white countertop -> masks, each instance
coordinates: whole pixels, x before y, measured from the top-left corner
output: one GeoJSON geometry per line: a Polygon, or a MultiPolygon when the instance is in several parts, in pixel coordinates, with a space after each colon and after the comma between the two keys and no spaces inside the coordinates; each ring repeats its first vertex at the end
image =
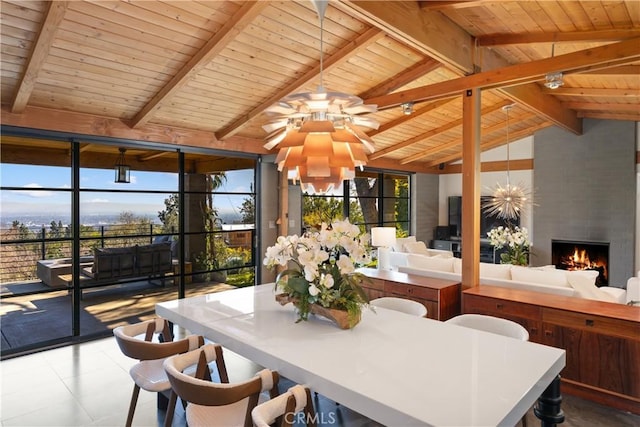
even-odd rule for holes
{"type": "Polygon", "coordinates": [[[323,318],[311,316],[307,322],[295,323],[296,317],[292,304],[281,306],[275,301],[273,283],[157,304],[156,313],[195,333],[200,334],[266,367],[277,370],[284,376],[299,383],[308,384],[312,389],[381,423],[395,427],[409,425],[474,426],[515,425],[565,365],[565,350],[517,340],[379,308],[374,313],[365,309],[361,322],[353,330],[342,330],[323,318]]]}

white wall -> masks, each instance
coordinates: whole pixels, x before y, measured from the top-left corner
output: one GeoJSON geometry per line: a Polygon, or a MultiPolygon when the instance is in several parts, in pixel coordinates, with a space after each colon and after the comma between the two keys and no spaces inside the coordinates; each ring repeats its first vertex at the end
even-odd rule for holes
{"type": "MultiPolygon", "coordinates": [[[[462,196],[462,174],[444,174],[440,175],[439,186],[439,225],[448,225],[448,196],[462,196]]],[[[529,159],[533,159],[533,136],[509,143],[509,160],[529,159]]],[[[506,183],[507,174],[505,170],[501,172],[489,172],[481,173],[481,195],[490,195],[494,186],[499,182],[503,187],[506,183]]],[[[533,170],[524,170],[522,171],[510,171],[509,175],[511,184],[522,184],[533,190],[535,199],[535,190],[533,180],[533,170]]],[[[491,150],[481,153],[481,162],[502,161],[507,159],[507,149],[505,145],[491,150]]],[[[531,236],[533,232],[532,226],[533,216],[530,206],[523,214],[521,218],[521,225],[527,228],[531,236]]]]}

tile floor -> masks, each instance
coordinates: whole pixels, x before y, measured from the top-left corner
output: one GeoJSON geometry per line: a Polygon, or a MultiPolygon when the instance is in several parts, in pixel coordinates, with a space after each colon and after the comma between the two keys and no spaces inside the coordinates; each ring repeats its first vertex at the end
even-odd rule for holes
{"type": "MultiPolygon", "coordinates": [[[[134,361],[122,355],[113,337],[5,360],[0,363],[0,381],[1,387],[0,426],[123,426],[125,420],[132,388],[128,370],[134,361]]],[[[640,417],[612,409],[570,396],[565,396],[563,406],[567,419],[562,426],[573,427],[619,427],[640,425],[640,417]]],[[[315,402],[319,412],[324,414],[328,424],[353,427],[372,427],[378,424],[321,396],[315,402]]],[[[134,419],[134,426],[163,426],[164,412],[156,410],[156,394],[141,391],[134,419]]],[[[228,351],[225,355],[231,382],[250,377],[260,367],[228,351]]],[[[185,426],[184,414],[179,407],[174,422],[174,427],[185,426]]],[[[531,410],[527,416],[529,426],[540,425],[531,410]]]]}
{"type": "MultiPolygon", "coordinates": [[[[0,403],[0,426],[124,426],[133,385],[127,369],[136,361],[122,355],[113,337],[0,361],[1,398],[0,403]]],[[[316,399],[316,407],[325,412],[327,419],[336,420],[334,425],[372,427],[378,424],[319,395],[316,399]]],[[[141,390],[133,422],[133,426],[164,426],[164,412],[157,410],[157,395],[141,390]]],[[[227,350],[224,355],[231,382],[252,377],[261,367],[227,350]]],[[[186,426],[183,409],[179,406],[172,426],[181,427],[186,426]]],[[[284,379],[281,386],[288,387],[292,384],[284,379]]]]}

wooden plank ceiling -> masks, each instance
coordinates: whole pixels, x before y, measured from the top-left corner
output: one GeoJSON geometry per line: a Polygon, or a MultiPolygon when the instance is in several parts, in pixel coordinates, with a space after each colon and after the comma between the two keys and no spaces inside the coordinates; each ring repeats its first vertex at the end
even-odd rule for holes
{"type": "MultiPolygon", "coordinates": [[[[37,1],[1,0],[1,84],[2,124],[266,154],[263,110],[291,92],[314,91],[320,82],[320,24],[310,1],[37,1]]],[[[580,135],[583,118],[640,121],[640,2],[636,0],[612,1],[330,1],[324,21],[324,86],[329,90],[359,95],[368,103],[377,103],[379,111],[372,115],[382,124],[379,130],[369,132],[377,146],[369,165],[412,171],[432,172],[461,158],[462,92],[471,87],[482,88],[482,150],[507,143],[504,105],[516,103],[509,115],[509,135],[512,142],[553,124],[580,135]],[[563,71],[564,85],[552,91],[544,86],[546,73],[563,71]],[[414,102],[414,113],[404,116],[400,104],[414,102]]]]}

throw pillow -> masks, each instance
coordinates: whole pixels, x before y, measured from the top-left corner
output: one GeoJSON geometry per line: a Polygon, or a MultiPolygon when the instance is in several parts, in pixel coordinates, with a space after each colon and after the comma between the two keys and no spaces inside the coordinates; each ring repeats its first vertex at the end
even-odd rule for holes
{"type": "Polygon", "coordinates": [[[421,254],[429,256],[430,255],[428,250],[424,242],[422,241],[418,241],[414,242],[408,242],[404,244],[405,253],[406,252],[414,254],[421,254]]]}
{"type": "Polygon", "coordinates": [[[393,250],[396,252],[406,252],[404,245],[411,242],[416,242],[416,237],[414,236],[408,236],[410,237],[402,238],[396,238],[396,242],[393,246],[393,250]]]}
{"type": "Polygon", "coordinates": [[[453,271],[454,273],[461,274],[462,268],[462,262],[461,258],[453,258],[453,271]]]}
{"type": "Polygon", "coordinates": [[[608,302],[616,302],[614,297],[598,288],[595,284],[596,279],[599,273],[595,271],[566,271],[567,279],[571,287],[573,287],[578,295],[583,298],[608,302]]]}
{"type": "Polygon", "coordinates": [[[418,254],[407,254],[407,265],[411,267],[429,270],[448,272],[453,272],[453,262],[454,258],[431,257],[418,254]]]}
{"type": "Polygon", "coordinates": [[[480,277],[485,278],[491,278],[507,280],[511,279],[511,264],[496,264],[481,262],[480,265],[479,270],[480,277]]]}
{"type": "Polygon", "coordinates": [[[433,249],[429,248],[428,251],[428,255],[431,256],[440,256],[446,258],[450,258],[454,256],[452,251],[433,249]]]}
{"type": "Polygon", "coordinates": [[[511,269],[511,277],[513,281],[535,283],[551,286],[570,287],[564,270],[540,270],[528,267],[512,266],[511,269]]]}

